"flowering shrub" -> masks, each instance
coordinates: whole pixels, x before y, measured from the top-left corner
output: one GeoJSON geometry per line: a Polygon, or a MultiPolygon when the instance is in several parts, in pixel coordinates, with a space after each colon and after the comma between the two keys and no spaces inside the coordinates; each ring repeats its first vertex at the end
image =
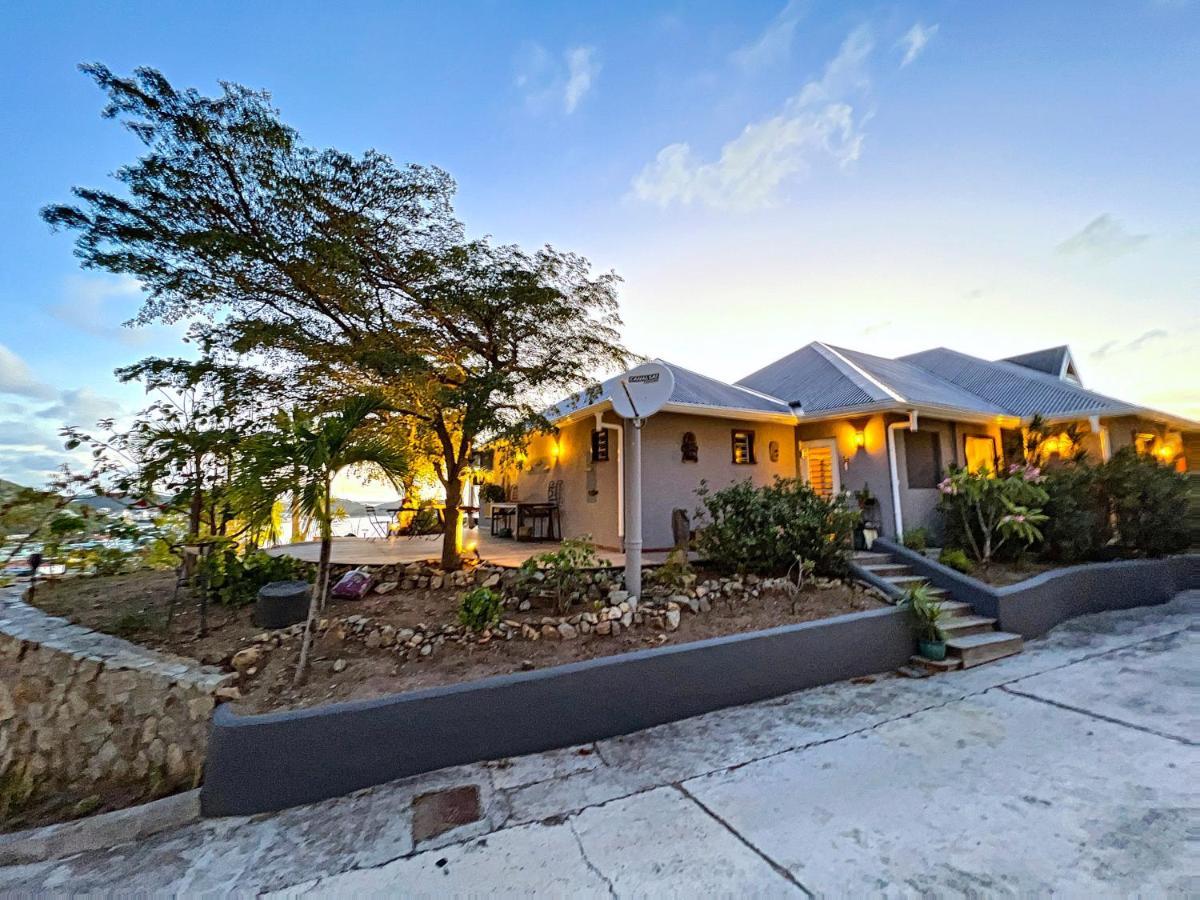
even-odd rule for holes
{"type": "Polygon", "coordinates": [[[702,503],[696,517],[701,526],[695,539],[700,555],[719,570],[781,576],[799,563],[820,575],[838,578],[846,573],[853,529],[860,517],[859,511],[848,509],[845,494],[827,500],[798,479],[777,478],[771,486],[756,487],[748,480],[713,492],[704,483],[697,492],[702,503]]]}
{"type": "Polygon", "coordinates": [[[965,468],[950,467],[948,476],[938,485],[941,495],[940,508],[953,531],[976,561],[986,566],[991,562],[996,552],[1009,542],[1027,547],[1043,537],[1039,528],[1047,519],[1041,508],[1049,497],[1040,484],[1043,478],[1041,471],[1035,466],[1014,465],[992,477],[985,468],[973,473],[965,468]]]}
{"type": "Polygon", "coordinates": [[[1179,473],[1152,457],[1137,454],[1133,448],[1123,448],[1099,468],[1099,479],[1114,528],[1111,541],[1118,553],[1125,555],[1154,557],[1186,549],[1190,538],[1187,520],[1188,502],[1188,476],[1179,473]]]}

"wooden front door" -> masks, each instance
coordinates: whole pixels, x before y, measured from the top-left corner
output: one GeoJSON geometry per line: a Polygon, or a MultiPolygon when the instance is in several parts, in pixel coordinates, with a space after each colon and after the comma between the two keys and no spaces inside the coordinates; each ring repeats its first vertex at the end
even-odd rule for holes
{"type": "Polygon", "coordinates": [[[836,441],[831,439],[800,441],[801,477],[807,483],[819,494],[828,499],[841,491],[839,458],[836,441]]]}

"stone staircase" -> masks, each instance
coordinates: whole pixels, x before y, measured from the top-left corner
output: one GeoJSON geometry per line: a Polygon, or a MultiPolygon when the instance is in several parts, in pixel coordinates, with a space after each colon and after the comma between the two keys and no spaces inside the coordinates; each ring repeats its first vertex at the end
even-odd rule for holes
{"type": "MultiPolygon", "coordinates": [[[[945,671],[960,668],[968,668],[1021,652],[1023,641],[1020,635],[997,630],[995,619],[977,615],[969,604],[957,601],[944,589],[930,586],[930,593],[937,597],[945,614],[939,625],[947,643],[947,658],[943,661],[933,661],[914,655],[911,660],[912,665],[926,671],[945,671]]],[[[851,559],[856,566],[903,591],[915,585],[928,584],[928,580],[902,561],[885,552],[857,551],[851,559]]]]}

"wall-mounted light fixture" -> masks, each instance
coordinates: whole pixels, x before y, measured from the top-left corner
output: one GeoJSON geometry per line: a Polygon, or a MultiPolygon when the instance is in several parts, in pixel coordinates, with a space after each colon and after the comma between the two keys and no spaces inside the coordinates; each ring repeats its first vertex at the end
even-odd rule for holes
{"type": "Polygon", "coordinates": [[[866,443],[865,429],[855,429],[854,436],[854,443],[856,448],[864,448],[866,443]]]}

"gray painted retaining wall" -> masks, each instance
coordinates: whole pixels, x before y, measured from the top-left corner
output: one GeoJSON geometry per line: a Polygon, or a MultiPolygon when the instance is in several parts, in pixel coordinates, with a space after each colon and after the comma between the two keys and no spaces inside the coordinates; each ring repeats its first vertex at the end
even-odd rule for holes
{"type": "Polygon", "coordinates": [[[978,614],[998,619],[998,628],[1030,638],[1040,636],[1061,622],[1081,615],[1165,603],[1181,591],[1200,588],[1200,553],[1149,560],[1126,560],[1078,565],[1046,572],[1016,584],[999,587],[991,586],[958,572],[890,540],[878,539],[872,547],[892,554],[938,587],[944,588],[960,601],[970,603],[978,614]]]}
{"type": "Polygon", "coordinates": [[[882,609],[768,630],[619,655],[532,672],[515,674],[366,701],[243,717],[224,705],[215,712],[201,800],[205,815],[253,814],[320,800],[403,777],[464,763],[542,751],[615,736],[730,706],[748,703],[843,679],[894,669],[907,661],[914,645],[905,611],[882,609]]]}

